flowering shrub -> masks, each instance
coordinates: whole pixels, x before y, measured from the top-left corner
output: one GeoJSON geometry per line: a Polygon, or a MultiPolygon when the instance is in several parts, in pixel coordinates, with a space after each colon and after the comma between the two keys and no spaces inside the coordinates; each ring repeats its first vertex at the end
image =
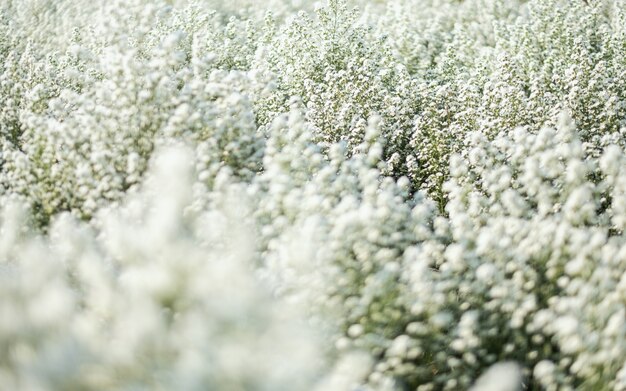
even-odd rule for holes
{"type": "Polygon", "coordinates": [[[622,0],[436,0],[334,0],[313,4],[295,0],[221,2],[216,0],[6,1],[0,8],[0,388],[15,390],[143,390],[162,389],[387,391],[422,390],[626,390],[626,142],[626,3],[622,0]]]}
{"type": "Polygon", "coordinates": [[[249,238],[245,226],[238,227],[235,222],[237,211],[215,209],[196,216],[182,217],[189,197],[191,158],[180,150],[172,150],[158,156],[156,170],[144,189],[118,209],[103,211],[98,218],[98,232],[78,222],[67,214],[60,215],[50,228],[48,237],[42,239],[29,233],[20,214],[24,210],[12,203],[5,208],[3,222],[1,330],[2,357],[0,382],[4,389],[152,389],[156,388],[277,390],[284,389],[310,389],[322,363],[313,334],[288,303],[278,303],[255,281],[250,263],[255,243],[249,238]],[[162,196],[161,189],[174,185],[176,190],[162,196]]]}

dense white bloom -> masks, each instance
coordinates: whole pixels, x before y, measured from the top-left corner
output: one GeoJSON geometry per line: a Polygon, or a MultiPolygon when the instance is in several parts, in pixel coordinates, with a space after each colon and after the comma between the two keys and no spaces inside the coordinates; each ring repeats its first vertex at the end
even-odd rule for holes
{"type": "MultiPolygon", "coordinates": [[[[227,218],[206,220],[201,216],[184,218],[182,212],[190,194],[189,153],[178,149],[159,154],[150,185],[136,195],[141,201],[103,212],[99,236],[88,227],[65,215],[59,217],[50,229],[49,238],[33,236],[23,241],[14,239],[10,257],[3,256],[2,311],[0,342],[6,355],[2,356],[2,388],[21,389],[66,389],[70,388],[117,389],[154,384],[167,387],[236,389],[247,383],[246,389],[272,390],[283,389],[309,389],[314,385],[323,361],[315,342],[316,337],[293,305],[275,301],[254,278],[250,265],[251,250],[241,250],[252,245],[238,222],[229,223],[229,230],[211,227],[232,236],[208,243],[203,237],[205,221],[212,226],[230,221],[229,212],[217,210],[210,212],[224,214],[227,218]]],[[[5,213],[3,230],[12,230],[13,219],[5,213]]]]}
{"type": "Polygon", "coordinates": [[[315,3],[296,0],[235,1],[199,0],[4,0],[0,10],[0,389],[78,389],[373,390],[542,389],[626,389],[626,142],[626,1],[523,0],[331,0],[315,3]]]}

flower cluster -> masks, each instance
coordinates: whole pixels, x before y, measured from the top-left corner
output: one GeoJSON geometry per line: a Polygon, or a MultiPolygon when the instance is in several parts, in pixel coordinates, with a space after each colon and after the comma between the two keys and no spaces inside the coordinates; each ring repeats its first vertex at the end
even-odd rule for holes
{"type": "Polygon", "coordinates": [[[556,390],[626,390],[626,0],[579,0],[334,0],[313,4],[298,0],[237,1],[199,0],[6,0],[0,6],[0,388],[20,390],[170,389],[370,391],[531,389],[556,390]]]}
{"type": "Polygon", "coordinates": [[[1,312],[0,329],[0,384],[3,389],[24,390],[65,390],[84,389],[101,390],[156,389],[311,390],[325,364],[316,343],[317,337],[296,307],[273,297],[255,278],[252,263],[255,245],[249,229],[237,217],[245,209],[229,207],[235,201],[235,189],[230,189],[231,198],[200,214],[184,213],[190,201],[193,158],[192,152],[174,148],[158,153],[155,165],[142,188],[119,207],[102,210],[91,228],[68,214],[57,215],[46,237],[42,238],[29,230],[23,215],[25,210],[17,204],[8,204],[3,211],[0,280],[1,312]]]}

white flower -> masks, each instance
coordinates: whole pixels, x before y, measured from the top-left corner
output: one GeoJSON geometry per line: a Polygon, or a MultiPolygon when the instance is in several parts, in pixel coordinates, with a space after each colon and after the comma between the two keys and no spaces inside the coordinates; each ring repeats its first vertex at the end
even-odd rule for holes
{"type": "Polygon", "coordinates": [[[518,364],[510,362],[506,362],[496,364],[489,368],[476,382],[471,389],[473,391],[513,391],[521,389],[522,385],[522,377],[521,370],[518,364]]]}

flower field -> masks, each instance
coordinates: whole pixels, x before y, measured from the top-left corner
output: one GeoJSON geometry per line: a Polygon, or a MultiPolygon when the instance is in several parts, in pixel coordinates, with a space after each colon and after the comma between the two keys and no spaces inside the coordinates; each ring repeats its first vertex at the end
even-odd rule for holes
{"type": "Polygon", "coordinates": [[[0,1],[0,390],[30,391],[153,390],[284,391],[591,390],[626,391],[626,0],[327,0],[316,3],[296,0],[5,0],[0,1]]]}

